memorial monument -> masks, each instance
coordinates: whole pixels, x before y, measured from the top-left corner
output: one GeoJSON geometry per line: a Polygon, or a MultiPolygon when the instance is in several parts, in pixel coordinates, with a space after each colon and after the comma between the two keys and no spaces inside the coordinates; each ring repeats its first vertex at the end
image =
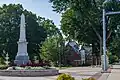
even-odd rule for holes
{"type": "Polygon", "coordinates": [[[20,37],[18,43],[17,41],[18,45],[18,51],[14,61],[14,65],[15,64],[19,66],[20,65],[29,63],[29,57],[27,51],[27,43],[29,42],[26,42],[26,35],[25,22],[25,17],[23,13],[21,16],[20,29],[20,37]]]}
{"type": "MultiPolygon", "coordinates": [[[[35,68],[36,67],[30,66],[29,65],[29,69],[25,67],[17,67],[21,65],[27,65],[25,64],[29,63],[29,57],[27,51],[27,47],[26,36],[25,21],[25,17],[23,13],[21,16],[20,31],[20,37],[18,43],[18,51],[14,61],[14,65],[15,64],[18,66],[16,67],[17,66],[8,67],[8,69],[6,70],[0,70],[0,76],[17,76],[22,77],[22,76],[26,77],[30,76],[29,77],[46,76],[50,76],[59,74],[59,70],[57,70],[53,68],[49,68],[41,67],[39,66],[35,68]]],[[[37,60],[37,55],[35,58],[35,62],[38,63],[40,62],[37,60]]],[[[7,58],[6,58],[8,62],[8,60],[9,59],[8,56],[9,58],[8,54],[7,53],[7,58]]]]}

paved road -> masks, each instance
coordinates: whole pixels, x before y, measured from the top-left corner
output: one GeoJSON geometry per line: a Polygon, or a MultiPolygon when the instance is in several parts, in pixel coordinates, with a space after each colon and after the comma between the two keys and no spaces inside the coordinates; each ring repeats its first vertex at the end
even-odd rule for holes
{"type": "Polygon", "coordinates": [[[55,80],[53,79],[41,77],[6,77],[0,76],[0,80],[55,80]]]}
{"type": "MultiPolygon", "coordinates": [[[[75,77],[76,80],[82,80],[82,78],[87,78],[92,76],[97,73],[101,71],[101,68],[97,68],[85,67],[75,67],[71,68],[60,70],[60,73],[68,73],[72,75],[74,77],[75,77]]],[[[52,76],[38,77],[10,77],[0,76],[0,80],[56,80],[57,76],[52,76]]]]}

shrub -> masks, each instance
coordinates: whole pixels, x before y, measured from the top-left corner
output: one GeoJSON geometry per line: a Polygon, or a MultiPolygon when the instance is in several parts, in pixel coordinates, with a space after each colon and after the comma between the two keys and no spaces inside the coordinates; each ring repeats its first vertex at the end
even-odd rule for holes
{"type": "Polygon", "coordinates": [[[5,61],[1,56],[0,59],[0,65],[5,65],[5,61]]]}
{"type": "Polygon", "coordinates": [[[71,75],[67,74],[62,74],[58,76],[57,80],[75,80],[71,75]]]}
{"type": "Polygon", "coordinates": [[[87,78],[85,79],[81,79],[84,80],[97,80],[94,78],[87,78]]]}
{"type": "Polygon", "coordinates": [[[109,63],[112,64],[119,61],[118,56],[114,55],[110,55],[108,56],[109,58],[109,63]]]}
{"type": "Polygon", "coordinates": [[[46,66],[50,66],[49,63],[45,62],[36,63],[32,62],[33,63],[23,64],[19,66],[22,67],[27,67],[25,66],[37,67],[42,66],[40,67],[46,66]]]}
{"type": "Polygon", "coordinates": [[[1,70],[6,69],[10,66],[6,65],[0,65],[0,68],[1,70]]]}

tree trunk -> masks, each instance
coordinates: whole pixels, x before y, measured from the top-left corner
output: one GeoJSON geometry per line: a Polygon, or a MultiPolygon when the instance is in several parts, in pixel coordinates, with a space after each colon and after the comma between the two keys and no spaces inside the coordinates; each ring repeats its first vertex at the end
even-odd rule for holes
{"type": "Polygon", "coordinates": [[[101,65],[101,61],[102,49],[102,39],[100,39],[100,52],[99,61],[99,65],[101,65]]]}

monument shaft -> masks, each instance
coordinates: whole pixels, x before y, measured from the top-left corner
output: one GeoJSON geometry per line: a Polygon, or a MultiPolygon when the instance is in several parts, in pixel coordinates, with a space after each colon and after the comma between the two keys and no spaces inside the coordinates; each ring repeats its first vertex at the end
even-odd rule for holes
{"type": "Polygon", "coordinates": [[[25,28],[25,18],[24,14],[21,15],[21,19],[20,30],[20,37],[19,41],[26,41],[25,28]]]}
{"type": "Polygon", "coordinates": [[[20,65],[29,63],[29,57],[27,51],[27,44],[26,39],[26,35],[25,31],[26,33],[25,26],[25,17],[23,13],[21,16],[20,30],[20,37],[18,43],[18,51],[16,56],[15,59],[14,63],[17,65],[20,65]]]}

